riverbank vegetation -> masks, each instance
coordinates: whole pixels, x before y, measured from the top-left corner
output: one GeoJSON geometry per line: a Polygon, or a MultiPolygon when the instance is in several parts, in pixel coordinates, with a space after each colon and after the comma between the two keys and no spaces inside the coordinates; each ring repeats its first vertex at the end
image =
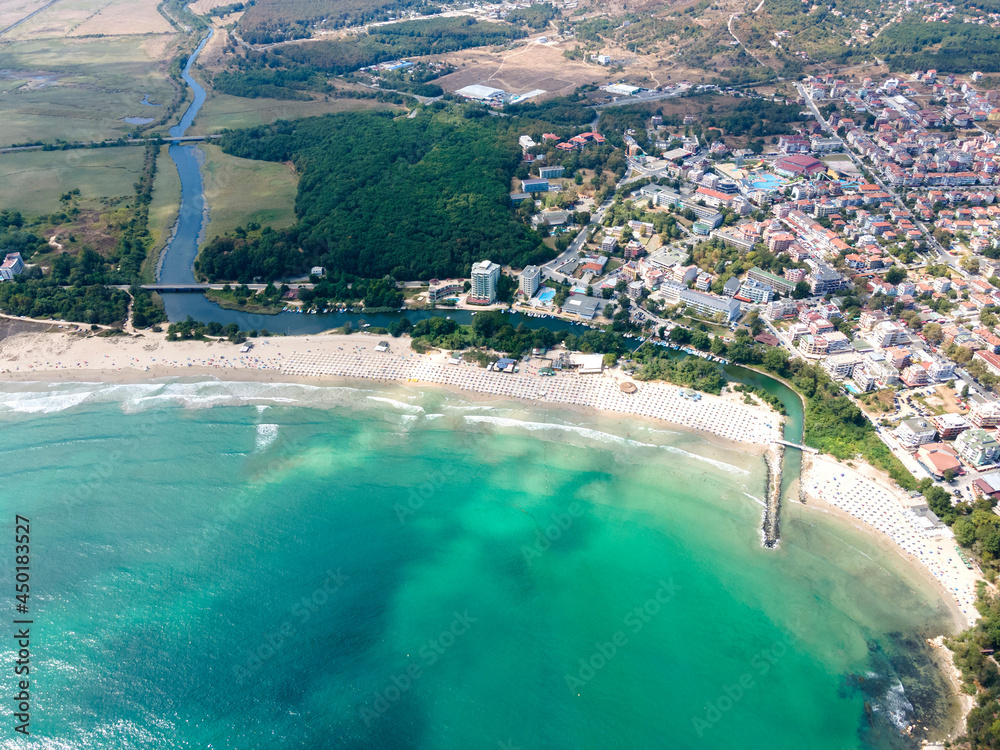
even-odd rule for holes
{"type": "Polygon", "coordinates": [[[719,368],[714,364],[701,358],[685,356],[677,357],[668,356],[665,349],[661,357],[660,347],[644,347],[634,354],[634,360],[642,366],[636,374],[636,379],[644,381],[653,380],[664,380],[671,383],[718,395],[725,385],[725,380],[719,368]]]}
{"type": "Polygon", "coordinates": [[[269,283],[264,289],[257,292],[251,291],[245,284],[234,287],[227,285],[221,290],[213,289],[205,291],[205,297],[225,309],[236,310],[243,312],[261,314],[278,314],[285,305],[282,301],[282,290],[269,283]]]}
{"type": "Polygon", "coordinates": [[[266,329],[245,331],[240,330],[237,324],[231,323],[224,326],[217,322],[204,323],[193,320],[189,315],[185,321],[176,322],[169,325],[167,331],[167,341],[186,340],[205,340],[209,338],[224,338],[233,343],[243,343],[247,338],[266,337],[271,335],[266,329]]]}
{"type": "Polygon", "coordinates": [[[202,144],[198,147],[205,153],[205,159],[201,166],[205,199],[210,209],[206,237],[215,237],[233,233],[237,236],[262,226],[270,226],[276,229],[286,229],[296,222],[294,207],[298,178],[288,164],[240,158],[226,153],[215,144],[202,144]]]}
{"type": "Polygon", "coordinates": [[[385,113],[345,113],[229,133],[220,142],[226,153],[246,158],[293,162],[300,179],[296,208],[299,223],[282,233],[267,229],[243,237],[220,237],[203,248],[195,267],[205,278],[228,281],[272,280],[320,266],[366,278],[391,277],[403,280],[467,276],[473,262],[486,258],[518,268],[553,257],[539,235],[514,217],[509,198],[511,180],[522,160],[517,140],[520,123],[504,118],[466,118],[455,116],[464,110],[447,109],[428,116],[398,120],[385,113]]]}
{"type": "Polygon", "coordinates": [[[436,317],[422,320],[410,326],[408,320],[403,327],[388,330],[394,335],[409,332],[416,350],[423,351],[433,347],[453,351],[460,351],[469,349],[492,350],[510,356],[519,357],[535,349],[547,349],[561,343],[569,350],[587,353],[609,353],[620,355],[627,351],[624,339],[616,334],[590,330],[579,336],[565,330],[556,332],[543,328],[533,329],[522,323],[516,326],[511,323],[510,317],[497,311],[479,312],[471,325],[460,325],[452,319],[436,317]]]}

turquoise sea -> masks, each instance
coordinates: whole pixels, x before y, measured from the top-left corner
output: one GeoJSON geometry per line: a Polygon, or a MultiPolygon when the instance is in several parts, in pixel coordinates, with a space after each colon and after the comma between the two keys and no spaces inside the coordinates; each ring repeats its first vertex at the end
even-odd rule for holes
{"type": "MultiPolygon", "coordinates": [[[[636,748],[891,748],[914,746],[901,727],[945,722],[952,707],[922,639],[949,626],[943,604],[895,557],[819,513],[793,508],[784,515],[780,548],[765,551],[759,542],[765,470],[761,458],[653,424],[412,389],[177,382],[139,385],[4,385],[0,393],[0,499],[9,546],[16,513],[31,519],[32,742],[17,738],[6,706],[0,748],[298,748],[450,750],[636,748]]],[[[13,642],[0,639],[4,696],[12,695],[13,642]]]]}

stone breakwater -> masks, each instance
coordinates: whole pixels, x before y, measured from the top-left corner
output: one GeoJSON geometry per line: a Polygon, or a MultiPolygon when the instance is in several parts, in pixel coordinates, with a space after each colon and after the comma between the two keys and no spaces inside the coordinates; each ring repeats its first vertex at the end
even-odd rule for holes
{"type": "Polygon", "coordinates": [[[767,548],[775,548],[779,540],[779,526],[782,472],[782,460],[785,446],[775,443],[769,446],[764,458],[767,468],[766,500],[762,528],[762,538],[763,546],[767,548]]]}
{"type": "Polygon", "coordinates": [[[609,373],[584,375],[570,372],[549,376],[538,375],[530,367],[519,373],[492,372],[469,364],[454,365],[435,362],[427,357],[406,353],[376,352],[368,347],[347,347],[327,351],[291,354],[279,368],[283,374],[301,377],[318,377],[329,376],[390,381],[415,381],[443,385],[477,393],[542,402],[570,404],[659,419],[684,427],[700,430],[728,440],[749,444],[768,445],[781,436],[780,418],[772,412],[707,395],[695,400],[683,394],[683,389],[663,383],[639,382],[635,393],[625,393],[620,389],[621,377],[609,373]]]}

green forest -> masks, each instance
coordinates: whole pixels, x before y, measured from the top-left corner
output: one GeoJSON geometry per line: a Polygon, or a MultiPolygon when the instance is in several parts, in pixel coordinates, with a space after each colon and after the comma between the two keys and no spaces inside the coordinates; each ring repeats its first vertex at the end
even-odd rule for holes
{"type": "Polygon", "coordinates": [[[557,126],[571,127],[575,128],[587,126],[595,118],[595,109],[586,96],[586,92],[596,90],[596,86],[588,85],[577,89],[571,94],[546,100],[542,102],[529,101],[505,106],[504,113],[519,115],[543,120],[557,126]]]}
{"type": "Polygon", "coordinates": [[[203,278],[247,283],[258,277],[267,280],[304,272],[315,265],[365,278],[392,277],[399,280],[423,280],[468,275],[472,263],[485,258],[519,267],[548,260],[552,254],[537,234],[516,220],[509,203],[510,182],[521,161],[517,138],[522,123],[500,118],[461,119],[452,109],[411,119],[395,119],[388,113],[344,113],[229,133],[219,142],[227,153],[246,158],[293,162],[301,178],[296,203],[297,225],[283,233],[266,228],[243,237],[214,238],[201,252],[195,268],[203,278]]]}
{"type": "Polygon", "coordinates": [[[864,49],[864,55],[869,57],[873,52],[884,58],[891,68],[904,70],[933,68],[954,73],[964,73],[978,70],[985,72],[1000,72],[1000,38],[995,29],[987,25],[981,26],[974,24],[935,22],[906,22],[892,25],[868,47],[864,49]]]}
{"type": "Polygon", "coordinates": [[[545,29],[554,18],[558,17],[558,12],[554,5],[547,3],[534,3],[528,7],[516,9],[507,13],[505,20],[513,24],[523,25],[537,31],[545,29]]]}
{"type": "Polygon", "coordinates": [[[90,324],[111,325],[125,320],[130,297],[126,292],[104,285],[116,281],[103,258],[95,252],[86,249],[75,256],[64,254],[57,255],[53,261],[51,274],[43,278],[38,270],[26,272],[12,281],[0,283],[0,310],[8,314],[36,318],[56,318],[90,324]]]}

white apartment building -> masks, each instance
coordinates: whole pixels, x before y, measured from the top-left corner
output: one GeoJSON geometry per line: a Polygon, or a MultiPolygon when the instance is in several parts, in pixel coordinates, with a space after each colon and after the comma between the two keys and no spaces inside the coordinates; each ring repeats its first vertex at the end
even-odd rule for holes
{"type": "Polygon", "coordinates": [[[539,288],[541,279],[541,270],[539,266],[529,265],[523,269],[519,279],[519,292],[527,298],[533,297],[539,288]]]}
{"type": "Polygon", "coordinates": [[[488,260],[484,260],[473,264],[471,276],[471,290],[470,295],[471,301],[487,304],[492,304],[496,297],[496,287],[501,271],[501,266],[488,260]]]}

